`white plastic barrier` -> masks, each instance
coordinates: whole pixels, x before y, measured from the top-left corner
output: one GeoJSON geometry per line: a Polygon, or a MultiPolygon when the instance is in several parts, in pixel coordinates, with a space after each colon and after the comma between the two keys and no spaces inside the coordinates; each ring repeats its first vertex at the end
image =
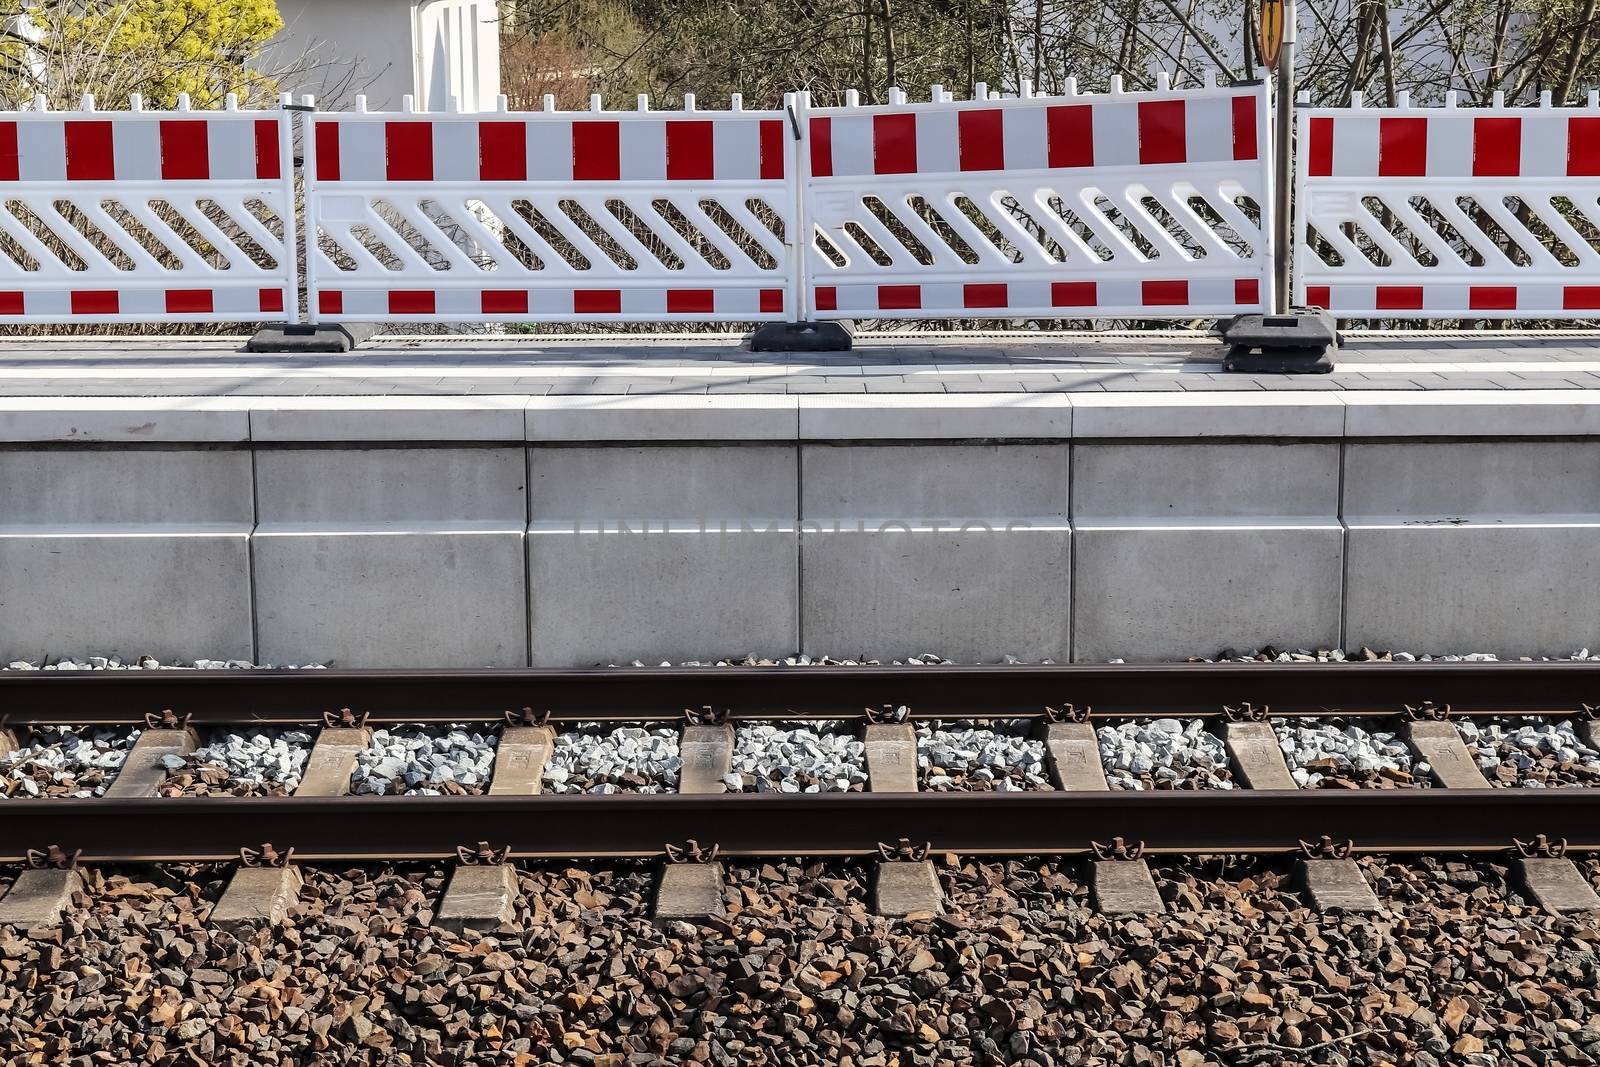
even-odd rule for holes
{"type": "Polygon", "coordinates": [[[1326,308],[1342,318],[1600,318],[1600,111],[1593,93],[1583,108],[1539,108],[1457,108],[1452,93],[1444,108],[1329,108],[1302,107],[1298,115],[1297,214],[1294,269],[1296,302],[1326,308]]]}
{"type": "Polygon", "coordinates": [[[1268,104],[1265,85],[1171,91],[1164,80],[1156,92],[1087,94],[1059,97],[985,98],[957,103],[935,86],[933,102],[910,104],[896,91],[889,105],[810,109],[804,205],[817,234],[806,261],[813,313],[821,318],[1048,316],[1055,318],[1212,316],[1266,309],[1271,286],[1271,212],[1268,104]]]}
{"type": "Polygon", "coordinates": [[[780,320],[794,317],[797,302],[795,169],[796,143],[783,111],[696,111],[690,97],[683,112],[630,112],[602,111],[597,97],[589,112],[500,112],[468,115],[410,113],[358,113],[314,114],[307,143],[307,286],[313,320],[542,320],[559,321],[780,320]]]}
{"type": "Polygon", "coordinates": [[[184,99],[174,112],[143,111],[136,97],[129,112],[99,112],[87,96],[79,112],[48,112],[38,100],[34,110],[0,115],[0,322],[297,320],[297,284],[289,113],[238,110],[232,96],[225,111],[190,111],[184,99]]]}

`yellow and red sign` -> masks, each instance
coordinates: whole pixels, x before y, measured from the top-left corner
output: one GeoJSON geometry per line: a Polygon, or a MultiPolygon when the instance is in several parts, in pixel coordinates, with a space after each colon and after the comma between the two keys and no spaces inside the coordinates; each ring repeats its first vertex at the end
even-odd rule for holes
{"type": "Polygon", "coordinates": [[[1258,42],[1263,63],[1270,69],[1276,69],[1284,40],[1285,22],[1285,7],[1284,0],[1262,0],[1258,29],[1258,42]]]}

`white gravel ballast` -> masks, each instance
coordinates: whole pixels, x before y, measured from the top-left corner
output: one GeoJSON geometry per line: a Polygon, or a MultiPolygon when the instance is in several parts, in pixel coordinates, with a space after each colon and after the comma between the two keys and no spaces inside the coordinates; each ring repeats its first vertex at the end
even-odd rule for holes
{"type": "Polygon", "coordinates": [[[83,798],[100,796],[123,764],[139,735],[138,730],[41,726],[33,729],[16,750],[0,758],[0,767],[5,795],[20,797],[60,797],[83,798]]]}
{"type": "Polygon", "coordinates": [[[420,795],[477,794],[485,792],[492,773],[497,733],[460,726],[442,728],[406,727],[374,730],[369,747],[359,753],[351,784],[352,793],[385,795],[400,794],[420,795]]]}
{"type": "Polygon", "coordinates": [[[972,790],[988,791],[1053,790],[1046,767],[1043,741],[1033,738],[1031,722],[923,722],[917,725],[918,766],[925,788],[932,791],[972,790]]]}
{"type": "Polygon", "coordinates": [[[730,792],[760,792],[807,793],[861,791],[867,782],[864,745],[854,732],[829,723],[773,723],[759,722],[741,723],[736,730],[730,772],[723,780],[730,792]]]}
{"type": "Polygon", "coordinates": [[[1579,739],[1570,722],[1549,722],[1533,717],[1513,720],[1459,720],[1457,726],[1466,744],[1491,785],[1524,788],[1600,786],[1600,753],[1579,739]]]}
{"type": "Polygon", "coordinates": [[[1132,721],[1099,727],[1096,735],[1108,785],[1113,789],[1133,790],[1168,789],[1234,789],[1226,746],[1221,739],[1207,731],[1204,720],[1163,719],[1132,721]]]}
{"type": "Polygon", "coordinates": [[[1292,777],[1300,788],[1425,787],[1431,785],[1430,768],[1426,762],[1415,759],[1410,747],[1392,731],[1371,730],[1349,723],[1325,723],[1314,719],[1292,720],[1273,720],[1273,726],[1292,777]]]}
{"type": "Polygon", "coordinates": [[[591,793],[606,794],[622,792],[655,793],[676,791],[682,764],[678,730],[667,728],[620,727],[614,728],[588,723],[574,730],[558,733],[543,778],[543,791],[555,793],[591,793]]]}
{"type": "Polygon", "coordinates": [[[297,787],[313,743],[312,735],[305,730],[256,728],[240,730],[221,728],[210,732],[206,742],[187,757],[168,755],[161,760],[168,772],[168,778],[161,788],[162,795],[288,795],[297,787]]]}

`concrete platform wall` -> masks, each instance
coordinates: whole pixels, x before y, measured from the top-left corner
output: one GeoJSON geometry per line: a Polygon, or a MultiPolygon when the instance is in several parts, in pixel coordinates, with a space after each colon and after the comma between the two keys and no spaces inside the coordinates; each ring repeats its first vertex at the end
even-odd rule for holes
{"type": "Polygon", "coordinates": [[[0,657],[108,653],[369,665],[572,665],[791,653],[893,657],[931,650],[960,660],[1161,660],[1271,644],[1559,654],[1600,645],[1600,410],[1533,401],[1519,414],[1444,393],[1443,408],[1381,398],[1361,404],[1265,394],[1254,402],[1177,403],[1165,397],[1038,398],[1009,409],[963,397],[906,399],[881,411],[860,397],[754,397],[762,403],[721,406],[704,398],[629,398],[631,406],[459,400],[190,403],[169,417],[71,412],[0,421],[0,657]]]}

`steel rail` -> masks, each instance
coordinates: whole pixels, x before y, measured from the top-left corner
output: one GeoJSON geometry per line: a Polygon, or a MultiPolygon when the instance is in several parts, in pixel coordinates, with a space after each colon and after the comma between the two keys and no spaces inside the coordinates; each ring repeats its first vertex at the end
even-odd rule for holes
{"type": "Polygon", "coordinates": [[[858,718],[867,707],[907,706],[914,718],[1042,717],[1047,707],[1092,708],[1096,717],[1216,716],[1247,701],[1281,716],[1397,715],[1408,705],[1449,704],[1457,715],[1577,715],[1586,702],[1600,704],[1600,663],[1520,663],[1170,664],[1011,666],[633,668],[581,670],[393,670],[0,672],[0,714],[9,725],[70,724],[134,724],[167,708],[199,725],[304,724],[346,707],[377,723],[497,721],[507,709],[530,708],[560,721],[676,719],[687,708],[710,706],[739,718],[858,718]]]}
{"type": "Polygon", "coordinates": [[[238,858],[241,846],[292,847],[298,859],[356,861],[453,858],[459,845],[484,841],[520,856],[561,858],[660,857],[666,844],[694,839],[734,856],[874,855],[879,843],[905,838],[940,851],[979,855],[1077,855],[1119,836],[1154,853],[1289,853],[1322,836],[1351,841],[1358,852],[1502,852],[1541,833],[1579,850],[1600,849],[1600,788],[1538,790],[1196,791],[1079,793],[1055,791],[1005,793],[644,795],[490,797],[174,798],[87,801],[7,800],[0,826],[0,861],[17,862],[30,850],[55,845],[93,862],[227,861],[238,858]]]}

